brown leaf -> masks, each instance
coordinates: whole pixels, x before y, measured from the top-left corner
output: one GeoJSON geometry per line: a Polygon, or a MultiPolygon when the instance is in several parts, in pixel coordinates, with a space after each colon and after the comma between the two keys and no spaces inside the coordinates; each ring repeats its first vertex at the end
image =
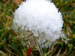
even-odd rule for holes
{"type": "Polygon", "coordinates": [[[70,6],[73,7],[73,3],[71,3],[70,6]]]}
{"type": "Polygon", "coordinates": [[[2,1],[6,2],[6,0],[4,0],[2,1]]]}
{"type": "Polygon", "coordinates": [[[22,0],[14,0],[14,1],[17,5],[21,4],[22,0]]]}

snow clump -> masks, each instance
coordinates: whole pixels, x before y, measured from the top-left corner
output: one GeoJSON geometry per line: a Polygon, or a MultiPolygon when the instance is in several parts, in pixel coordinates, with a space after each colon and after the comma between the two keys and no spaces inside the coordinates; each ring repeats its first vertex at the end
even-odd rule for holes
{"type": "Polygon", "coordinates": [[[43,47],[47,47],[51,45],[51,43],[60,38],[61,33],[62,31],[63,23],[62,16],[61,12],[58,12],[58,8],[56,8],[55,4],[52,2],[48,0],[26,0],[26,2],[22,2],[20,6],[19,4],[19,6],[15,11],[13,21],[13,28],[16,32],[21,33],[23,33],[25,37],[25,38],[29,39],[29,43],[30,41],[30,39],[33,38],[36,39],[33,41],[37,42],[34,44],[36,45],[36,47],[39,42],[42,46],[43,47]],[[32,34],[32,38],[31,36],[30,34],[32,34]],[[28,33],[26,34],[25,35],[26,32],[28,33]],[[27,38],[26,36],[28,34],[27,38]]]}

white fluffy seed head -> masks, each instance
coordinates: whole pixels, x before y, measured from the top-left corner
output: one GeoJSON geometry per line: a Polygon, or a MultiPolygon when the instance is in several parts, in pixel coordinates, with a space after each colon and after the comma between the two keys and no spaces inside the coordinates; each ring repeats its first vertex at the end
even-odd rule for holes
{"type": "MultiPolygon", "coordinates": [[[[40,1],[42,0],[35,0],[37,1],[31,0],[33,1],[27,0],[27,2],[22,2],[22,4],[18,6],[20,7],[16,9],[14,15],[13,24],[13,28],[15,31],[19,31],[20,34],[20,30],[22,34],[24,30],[25,31],[28,31],[34,35],[32,36],[36,37],[34,38],[38,40],[36,40],[37,43],[41,43],[42,47],[47,46],[49,46],[51,42],[52,42],[59,38],[62,30],[63,24],[62,15],[59,11],[58,13],[58,8],[55,8],[57,7],[53,4],[55,3],[49,2],[48,1],[48,0],[47,1],[45,0],[40,1]]],[[[29,38],[31,37],[26,37],[29,38]]]]}

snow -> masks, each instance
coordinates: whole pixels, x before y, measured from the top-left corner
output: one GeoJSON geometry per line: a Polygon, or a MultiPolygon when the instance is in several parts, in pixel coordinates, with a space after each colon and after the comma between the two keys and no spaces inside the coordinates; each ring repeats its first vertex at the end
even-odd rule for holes
{"type": "MultiPolygon", "coordinates": [[[[19,8],[16,9],[14,14],[13,23],[13,29],[18,32],[19,31],[20,32],[18,29],[19,28],[21,30],[29,31],[33,34],[34,37],[35,35],[35,39],[36,39],[38,40],[35,42],[40,43],[42,44],[42,47],[47,46],[49,46],[51,42],[55,41],[55,40],[60,38],[61,33],[63,25],[62,15],[61,12],[58,12],[58,7],[57,9],[54,3],[47,0],[34,0],[36,1],[32,0],[31,1],[29,0],[25,1],[27,2],[22,2],[20,6],[19,4],[19,8]]],[[[31,37],[26,37],[29,38],[31,37]]],[[[22,33],[24,32],[20,31],[22,32],[22,33]]]]}

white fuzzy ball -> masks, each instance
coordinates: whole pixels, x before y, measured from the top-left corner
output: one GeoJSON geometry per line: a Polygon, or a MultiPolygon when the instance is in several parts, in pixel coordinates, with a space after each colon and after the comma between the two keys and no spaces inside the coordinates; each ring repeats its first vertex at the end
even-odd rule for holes
{"type": "MultiPolygon", "coordinates": [[[[20,7],[16,9],[14,15],[13,23],[14,27],[13,27],[15,31],[18,31],[18,27],[19,28],[22,30],[29,31],[34,34],[32,35],[36,37],[34,38],[38,40],[35,42],[40,43],[41,43],[42,47],[47,46],[49,46],[51,42],[56,40],[56,39],[60,38],[60,35],[62,30],[63,24],[62,15],[59,11],[58,13],[58,8],[55,7],[57,6],[53,5],[55,4],[51,2],[47,0],[48,1],[44,0],[40,1],[42,0],[35,0],[37,1],[31,0],[32,1],[28,0],[26,2],[22,2],[22,4],[18,6],[20,7]]],[[[28,36],[27,38],[29,38],[28,36]]]]}

